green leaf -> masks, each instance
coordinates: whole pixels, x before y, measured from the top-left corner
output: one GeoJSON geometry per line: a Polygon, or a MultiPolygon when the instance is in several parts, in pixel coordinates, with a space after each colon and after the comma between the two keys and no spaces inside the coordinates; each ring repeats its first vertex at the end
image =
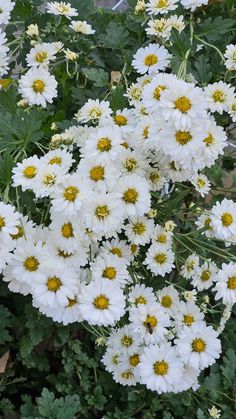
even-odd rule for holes
{"type": "Polygon", "coordinates": [[[124,49],[127,45],[129,42],[129,35],[128,31],[124,28],[124,26],[116,22],[110,22],[107,28],[106,35],[102,35],[100,38],[102,43],[107,47],[120,49],[124,49]]]}
{"type": "Polygon", "coordinates": [[[1,345],[7,342],[10,342],[12,339],[7,329],[10,327],[11,323],[11,314],[8,309],[1,305],[0,308],[0,331],[1,329],[0,338],[0,345],[1,345]]]}
{"type": "Polygon", "coordinates": [[[52,419],[56,417],[53,413],[54,402],[55,398],[53,393],[48,390],[47,388],[43,388],[41,395],[42,396],[37,399],[38,410],[40,417],[50,419],[52,419]]]}
{"type": "Polygon", "coordinates": [[[195,68],[193,71],[194,75],[199,83],[204,85],[208,83],[211,79],[212,77],[211,66],[208,61],[204,54],[200,54],[202,55],[198,56],[197,60],[195,63],[195,68]]]}
{"type": "Polygon", "coordinates": [[[205,37],[210,41],[214,41],[218,39],[221,39],[224,34],[235,24],[235,20],[222,18],[222,16],[217,16],[214,20],[210,17],[197,27],[196,32],[196,36],[202,38],[200,37],[205,37]]]}
{"type": "Polygon", "coordinates": [[[122,86],[117,86],[114,90],[112,89],[111,91],[110,104],[113,111],[115,111],[119,109],[121,109],[127,106],[127,100],[124,96],[124,87],[122,86]]]}
{"type": "Polygon", "coordinates": [[[108,86],[109,84],[109,76],[107,72],[104,69],[100,68],[82,68],[82,70],[85,74],[88,79],[94,82],[94,86],[97,87],[101,87],[108,86]]]}
{"type": "Polygon", "coordinates": [[[10,154],[6,153],[3,157],[0,157],[0,187],[4,188],[6,186],[10,184],[11,184],[12,173],[12,169],[14,165],[14,162],[10,154]]]}
{"type": "Polygon", "coordinates": [[[220,367],[222,372],[224,385],[226,389],[227,388],[233,387],[235,383],[236,367],[236,354],[233,349],[229,348],[226,353],[226,354],[223,358],[224,364],[220,367]]]}

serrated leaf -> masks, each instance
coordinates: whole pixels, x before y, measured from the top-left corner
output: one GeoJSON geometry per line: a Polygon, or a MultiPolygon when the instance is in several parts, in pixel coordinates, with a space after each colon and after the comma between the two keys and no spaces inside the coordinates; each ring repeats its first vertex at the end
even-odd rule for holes
{"type": "Polygon", "coordinates": [[[206,57],[202,54],[199,56],[198,56],[197,60],[195,63],[195,70],[193,71],[194,75],[199,83],[202,84],[206,84],[210,81],[212,77],[211,66],[208,62],[206,57]]]}
{"type": "Polygon", "coordinates": [[[7,329],[11,324],[11,314],[8,309],[4,307],[1,304],[0,309],[0,331],[1,329],[0,338],[0,343],[1,345],[12,340],[12,339],[7,329]]]}
{"type": "Polygon", "coordinates": [[[124,96],[124,90],[123,86],[118,86],[113,90],[111,91],[110,104],[113,111],[115,111],[119,109],[121,109],[127,106],[127,100],[124,96]]]}
{"type": "Polygon", "coordinates": [[[236,22],[232,19],[226,19],[219,16],[214,19],[214,20],[210,17],[203,22],[203,23],[199,25],[196,31],[196,36],[201,38],[205,37],[209,40],[214,41],[221,38],[223,34],[225,34],[235,23],[236,22]]]}
{"type": "Polygon", "coordinates": [[[124,28],[124,26],[116,22],[110,22],[107,28],[106,34],[105,36],[103,35],[100,37],[103,44],[107,47],[120,49],[120,48],[124,49],[127,45],[129,42],[129,35],[128,31],[124,28]]]}
{"type": "Polygon", "coordinates": [[[0,187],[4,188],[5,187],[9,184],[11,183],[12,173],[12,169],[14,165],[14,162],[10,154],[7,153],[3,155],[5,156],[0,157],[0,187]]]}
{"type": "Polygon", "coordinates": [[[109,84],[109,76],[107,72],[103,69],[101,68],[83,68],[82,70],[88,79],[94,82],[94,86],[97,87],[101,87],[108,86],[109,84]]]}

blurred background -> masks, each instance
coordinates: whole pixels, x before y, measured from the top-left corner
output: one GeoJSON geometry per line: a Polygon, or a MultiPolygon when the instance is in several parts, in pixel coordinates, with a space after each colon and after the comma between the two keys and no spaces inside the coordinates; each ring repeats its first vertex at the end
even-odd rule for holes
{"type": "MultiPolygon", "coordinates": [[[[118,2],[118,0],[94,0],[94,4],[98,7],[104,7],[111,8],[117,4],[118,2]]],[[[128,1],[126,0],[124,0],[122,4],[120,5],[118,10],[125,10],[125,9],[127,6],[128,1]]]]}

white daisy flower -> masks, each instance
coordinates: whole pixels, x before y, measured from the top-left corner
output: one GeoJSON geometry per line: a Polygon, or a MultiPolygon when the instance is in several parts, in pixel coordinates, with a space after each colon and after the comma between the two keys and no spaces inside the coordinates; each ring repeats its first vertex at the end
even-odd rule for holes
{"type": "Polygon", "coordinates": [[[62,182],[66,174],[66,170],[62,167],[58,165],[49,165],[44,163],[44,165],[42,162],[42,165],[38,171],[33,184],[32,188],[37,198],[42,198],[48,196],[49,196],[54,193],[56,193],[58,186],[58,184],[62,182]]]}
{"type": "Polygon", "coordinates": [[[86,157],[86,159],[81,159],[77,167],[77,172],[85,181],[89,183],[90,189],[99,192],[109,191],[111,192],[120,175],[112,163],[112,162],[107,159],[105,159],[102,161],[92,158],[86,157]]]}
{"type": "Polygon", "coordinates": [[[75,8],[72,8],[70,3],[62,2],[55,2],[47,3],[47,13],[57,15],[62,15],[70,19],[71,17],[78,16],[78,13],[75,8]]]}
{"type": "Polygon", "coordinates": [[[170,248],[172,244],[172,232],[170,231],[168,231],[163,227],[157,224],[154,229],[152,233],[152,237],[151,237],[153,242],[170,248]]]}
{"type": "Polygon", "coordinates": [[[140,339],[143,339],[145,343],[150,343],[159,342],[165,339],[168,332],[168,328],[170,325],[170,321],[169,316],[160,304],[156,303],[152,305],[148,304],[140,304],[136,307],[132,307],[129,312],[129,319],[132,324],[135,333],[139,333],[140,339]]]}
{"type": "Polygon", "coordinates": [[[138,83],[132,83],[127,90],[127,93],[123,95],[128,98],[130,105],[134,105],[137,103],[139,103],[142,97],[142,89],[139,85],[138,83]]]}
{"type": "Polygon", "coordinates": [[[38,44],[33,48],[31,50],[29,54],[27,54],[26,59],[27,65],[30,67],[45,67],[47,68],[50,62],[50,61],[54,61],[56,58],[56,54],[57,52],[54,45],[50,43],[41,43],[43,44],[38,44]]]}
{"type": "Polygon", "coordinates": [[[12,267],[11,269],[10,265],[7,265],[3,271],[2,278],[3,281],[7,283],[8,288],[11,292],[18,293],[19,293],[25,296],[29,294],[31,291],[31,285],[24,283],[20,281],[15,277],[14,276],[12,272],[12,267]]]}
{"type": "Polygon", "coordinates": [[[113,379],[118,383],[125,386],[132,386],[136,385],[138,378],[137,374],[134,368],[133,368],[126,364],[128,363],[120,363],[114,368],[113,375],[113,379]]]}
{"type": "Polygon", "coordinates": [[[169,83],[168,89],[166,89],[162,92],[161,99],[159,104],[161,113],[164,119],[179,129],[184,129],[192,127],[192,122],[198,118],[202,118],[206,117],[206,105],[204,99],[204,95],[201,89],[197,87],[191,83],[187,83],[182,80],[176,80],[174,77],[169,83]]]}
{"type": "Polygon", "coordinates": [[[177,309],[179,304],[179,295],[178,293],[172,285],[170,285],[170,286],[162,288],[162,290],[159,290],[157,293],[157,297],[159,301],[159,302],[164,309],[165,310],[169,313],[173,312],[173,310],[177,309]]]}
{"type": "Polygon", "coordinates": [[[168,89],[170,84],[173,79],[174,83],[178,82],[177,81],[177,78],[173,75],[167,74],[158,74],[153,77],[152,81],[145,86],[142,93],[142,102],[146,108],[150,113],[157,111],[158,111],[161,97],[162,97],[162,93],[167,89],[168,89]]]}
{"type": "Polygon", "coordinates": [[[129,246],[128,246],[126,241],[122,240],[117,239],[119,238],[115,238],[110,241],[105,241],[102,243],[102,247],[100,247],[100,250],[101,254],[104,252],[113,254],[122,259],[126,265],[129,265],[131,261],[131,252],[129,246]]]}
{"type": "Polygon", "coordinates": [[[234,97],[234,99],[230,105],[229,107],[229,111],[228,111],[230,116],[231,116],[233,122],[236,122],[236,100],[234,97]]]}
{"type": "Polygon", "coordinates": [[[146,174],[146,177],[149,183],[151,192],[152,191],[160,191],[163,187],[167,181],[163,174],[159,169],[154,167],[149,167],[146,174]]]}
{"type": "Polygon", "coordinates": [[[222,263],[222,268],[218,273],[215,286],[212,291],[216,291],[215,299],[217,300],[222,299],[223,303],[226,304],[233,305],[236,301],[236,264],[232,262],[228,264],[222,263]]]}
{"type": "Polygon", "coordinates": [[[205,92],[205,98],[207,105],[209,108],[211,112],[217,112],[221,114],[225,111],[227,112],[229,109],[229,107],[232,102],[234,98],[234,88],[230,85],[221,81],[207,85],[204,90],[205,92]]]}
{"type": "Polygon", "coordinates": [[[236,45],[230,44],[226,46],[226,50],[224,56],[226,58],[225,65],[227,69],[233,71],[231,70],[236,70],[236,45]]]}
{"type": "Polygon", "coordinates": [[[170,273],[174,267],[174,253],[170,250],[168,246],[165,246],[157,244],[152,244],[149,249],[146,255],[146,257],[143,263],[144,263],[151,272],[155,275],[165,276],[167,274],[165,273],[170,273]]]}
{"type": "Polygon", "coordinates": [[[149,0],[149,1],[146,5],[146,9],[148,13],[148,14],[152,15],[165,14],[169,12],[170,11],[174,10],[179,6],[175,3],[177,3],[177,0],[149,0]]]}
{"type": "Polygon", "coordinates": [[[191,12],[195,11],[196,9],[197,8],[201,6],[206,5],[208,4],[208,0],[181,0],[180,2],[185,9],[190,9],[191,12]]]}
{"type": "Polygon", "coordinates": [[[193,254],[188,256],[183,265],[181,266],[180,271],[181,275],[186,279],[191,279],[196,269],[198,268],[199,264],[199,257],[193,253],[193,254]]]}
{"type": "Polygon", "coordinates": [[[173,386],[172,391],[175,393],[177,393],[192,389],[195,391],[199,388],[198,379],[200,372],[198,369],[193,368],[188,365],[184,365],[183,375],[182,376],[180,381],[173,386]]]}
{"type": "Polygon", "coordinates": [[[70,253],[76,251],[80,252],[81,256],[78,259],[78,263],[87,260],[84,253],[88,251],[87,250],[85,245],[86,243],[85,228],[81,221],[76,219],[72,216],[65,216],[61,214],[53,214],[52,221],[49,226],[51,233],[51,239],[56,243],[60,250],[70,253]]]}
{"type": "MultiPolygon", "coordinates": [[[[0,202],[0,244],[4,246],[4,243],[11,242],[12,240],[11,235],[16,234],[17,234],[18,231],[17,226],[19,223],[20,214],[16,212],[15,213],[14,207],[8,204],[4,204],[3,202],[0,202]]],[[[14,248],[14,243],[13,246],[14,248]]]]}
{"type": "Polygon", "coordinates": [[[134,56],[132,63],[132,66],[136,69],[139,74],[143,74],[148,73],[150,74],[157,73],[160,71],[164,71],[169,64],[171,56],[168,52],[164,47],[157,44],[149,44],[148,46],[139,49],[134,56]]]}
{"type": "MultiPolygon", "coordinates": [[[[9,69],[9,65],[8,67],[9,61],[10,59],[8,55],[9,49],[8,47],[2,46],[0,43],[0,76],[2,76],[8,73],[9,69]]],[[[1,36],[1,32],[0,34],[1,36]]]]}
{"type": "Polygon", "coordinates": [[[75,295],[74,298],[67,298],[67,302],[66,302],[65,306],[61,306],[56,308],[53,308],[47,305],[39,304],[37,300],[33,302],[33,306],[34,306],[39,309],[40,312],[48,317],[52,318],[54,320],[53,321],[61,323],[65,326],[69,324],[82,321],[82,319],[80,311],[80,307],[78,298],[75,295]]]}
{"type": "Polygon", "coordinates": [[[169,39],[171,30],[171,26],[168,23],[168,19],[162,18],[159,19],[151,20],[148,21],[148,26],[145,30],[148,35],[151,35],[161,37],[165,39],[169,39]]]}
{"type": "Polygon", "coordinates": [[[146,287],[142,284],[136,284],[136,285],[129,289],[128,300],[130,305],[133,306],[137,307],[140,305],[150,305],[148,306],[154,305],[157,301],[154,293],[152,288],[148,287],[146,287]]]}
{"type": "Polygon", "coordinates": [[[27,100],[30,105],[41,105],[42,107],[46,107],[47,102],[52,103],[54,98],[57,96],[57,82],[54,76],[50,74],[47,70],[39,68],[33,68],[28,70],[26,74],[22,76],[19,81],[19,93],[22,94],[23,98],[27,100]]]}
{"type": "Polygon", "coordinates": [[[109,102],[105,101],[101,101],[101,103],[98,99],[94,100],[90,99],[85,103],[85,105],[81,107],[75,116],[78,122],[82,122],[85,123],[90,121],[95,122],[102,121],[102,122],[106,121],[107,117],[108,119],[112,113],[109,102]]]}
{"type": "Polygon", "coordinates": [[[205,214],[201,214],[199,218],[196,220],[196,224],[198,228],[198,230],[204,228],[205,230],[201,233],[207,236],[206,237],[210,238],[214,237],[214,232],[213,228],[211,224],[211,217],[210,213],[203,213],[205,214]]]}
{"type": "Polygon", "coordinates": [[[145,384],[148,389],[153,390],[160,394],[172,391],[175,385],[181,381],[183,373],[183,362],[180,358],[176,352],[175,348],[168,343],[165,343],[160,345],[152,345],[145,347],[143,353],[140,358],[140,363],[138,367],[142,383],[145,384]]]}
{"type": "Polygon", "coordinates": [[[111,282],[104,280],[100,280],[96,281],[93,281],[88,285],[83,286],[81,292],[79,296],[80,304],[80,308],[83,318],[88,321],[92,325],[98,325],[103,326],[114,325],[125,313],[125,298],[122,291],[119,286],[111,282]]]}
{"type": "Polygon", "coordinates": [[[178,339],[174,340],[177,346],[177,351],[179,355],[184,362],[193,368],[201,370],[211,365],[220,357],[221,349],[221,345],[220,341],[217,336],[217,332],[213,328],[212,326],[206,326],[204,322],[198,322],[189,327],[185,326],[180,334],[178,339]]]}
{"type": "Polygon", "coordinates": [[[100,280],[113,282],[123,287],[129,282],[130,278],[125,263],[118,257],[116,255],[103,253],[103,254],[97,257],[94,262],[91,263],[91,267],[92,279],[96,280],[100,280]]]}
{"type": "MultiPolygon", "coordinates": [[[[12,256],[11,250],[12,251],[14,247],[14,246],[12,242],[11,241],[6,241],[2,247],[2,243],[1,242],[0,249],[0,275],[6,266],[6,265],[10,263],[12,256]]],[[[0,230],[1,232],[1,227],[0,230]]]]}
{"type": "Polygon", "coordinates": [[[113,117],[113,121],[115,125],[119,127],[122,134],[123,135],[127,133],[132,133],[134,129],[136,124],[135,123],[133,110],[125,108],[122,110],[118,110],[116,111],[114,116],[113,117]]]}
{"type": "Polygon", "coordinates": [[[39,36],[39,29],[37,24],[32,24],[28,25],[26,32],[26,34],[30,37],[39,36]]]}
{"type": "Polygon", "coordinates": [[[125,225],[123,229],[124,229],[126,235],[129,241],[135,244],[140,245],[144,245],[150,242],[152,233],[154,228],[154,221],[144,216],[140,216],[138,217],[132,217],[129,219],[129,223],[125,225]]]}
{"type": "Polygon", "coordinates": [[[75,162],[71,153],[66,150],[61,149],[57,149],[55,150],[51,150],[44,155],[44,156],[40,158],[40,162],[42,162],[50,166],[58,166],[63,168],[65,172],[69,171],[73,162],[75,162]]]}
{"type": "Polygon", "coordinates": [[[196,176],[192,177],[191,182],[195,188],[197,192],[199,192],[202,197],[209,193],[211,185],[209,180],[208,179],[204,174],[198,173],[196,176]]]}
{"type": "Polygon", "coordinates": [[[223,155],[223,151],[227,144],[227,137],[226,133],[222,127],[217,125],[213,117],[211,117],[205,121],[206,136],[203,140],[205,146],[202,155],[202,160],[207,167],[211,167],[219,155],[223,155]]]}
{"type": "Polygon", "coordinates": [[[110,126],[105,128],[100,128],[90,135],[84,146],[81,151],[81,154],[86,158],[96,159],[99,162],[106,160],[106,161],[115,160],[119,154],[123,151],[122,142],[120,131],[117,127],[110,126]]]}
{"type": "Polygon", "coordinates": [[[131,354],[139,350],[140,345],[141,343],[138,335],[134,333],[134,331],[131,325],[125,325],[125,326],[118,329],[112,333],[110,335],[108,339],[107,340],[107,345],[110,347],[116,348],[120,354],[121,353],[131,354]]]}
{"type": "Polygon", "coordinates": [[[101,360],[104,365],[106,370],[112,374],[119,363],[120,356],[120,352],[115,348],[111,347],[108,346],[105,353],[102,358],[101,360]]]}
{"type": "Polygon", "coordinates": [[[0,0],[0,25],[7,25],[10,18],[10,14],[14,7],[15,6],[15,2],[13,2],[10,0],[0,0]]]}
{"type": "Polygon", "coordinates": [[[178,16],[176,15],[171,15],[167,20],[167,21],[168,26],[172,29],[172,28],[176,29],[179,33],[185,28],[184,17],[183,15],[178,16]]]}
{"type": "Polygon", "coordinates": [[[54,309],[68,305],[68,298],[72,300],[74,299],[74,296],[78,294],[78,276],[73,269],[67,268],[62,264],[56,263],[51,259],[50,263],[48,263],[43,275],[41,276],[36,276],[34,280],[34,284],[32,288],[32,294],[36,302],[41,305],[45,305],[54,309]]]}
{"type": "Polygon", "coordinates": [[[121,208],[125,211],[128,216],[137,216],[137,215],[141,216],[148,212],[150,209],[151,204],[151,200],[149,190],[149,186],[146,180],[139,176],[134,174],[121,177],[119,181],[115,190],[118,194],[121,199],[121,208]]]}
{"type": "Polygon", "coordinates": [[[216,236],[221,239],[226,240],[230,240],[232,236],[236,236],[236,204],[231,200],[225,198],[221,203],[217,201],[215,205],[212,208],[210,217],[211,219],[211,225],[213,229],[216,236]]]}
{"type": "Polygon", "coordinates": [[[96,32],[92,27],[91,25],[86,22],[88,21],[83,21],[77,20],[79,21],[72,21],[69,27],[76,32],[79,33],[87,35],[91,35],[95,33],[96,32]]]}
{"type": "Polygon", "coordinates": [[[63,181],[57,185],[57,189],[52,194],[52,200],[51,202],[52,206],[51,210],[55,213],[62,213],[66,216],[76,215],[81,208],[82,204],[87,196],[87,191],[88,191],[86,182],[81,180],[80,176],[75,173],[73,174],[69,174],[65,175],[63,181]]]}
{"type": "Polygon", "coordinates": [[[20,163],[16,163],[18,164],[12,170],[13,174],[12,178],[13,182],[13,186],[18,187],[16,186],[21,186],[22,190],[24,191],[28,189],[32,189],[34,188],[35,178],[39,169],[41,165],[40,161],[36,155],[33,156],[25,159],[20,163]]]}
{"type": "Polygon", "coordinates": [[[218,277],[217,272],[218,270],[216,264],[209,260],[209,264],[208,262],[204,262],[201,266],[196,268],[193,274],[191,284],[199,291],[203,291],[204,289],[208,289],[212,286],[214,281],[216,281],[217,277],[218,277]]]}
{"type": "Polygon", "coordinates": [[[173,316],[176,329],[179,333],[185,325],[189,327],[193,324],[204,320],[204,315],[200,310],[196,304],[194,302],[190,301],[185,302],[181,301],[175,311],[173,316]]]}

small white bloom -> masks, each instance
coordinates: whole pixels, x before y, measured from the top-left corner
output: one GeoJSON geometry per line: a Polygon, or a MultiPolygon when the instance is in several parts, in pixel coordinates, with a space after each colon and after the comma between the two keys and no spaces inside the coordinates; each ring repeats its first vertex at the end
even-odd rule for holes
{"type": "Polygon", "coordinates": [[[228,263],[230,264],[226,264],[224,263],[222,264],[222,268],[218,273],[216,277],[216,283],[214,289],[213,287],[213,291],[216,291],[215,299],[217,300],[222,299],[223,303],[226,304],[232,305],[236,303],[236,264],[232,262],[228,263]]]}
{"type": "Polygon", "coordinates": [[[72,21],[70,25],[69,25],[75,32],[87,35],[91,35],[95,33],[96,32],[93,28],[92,30],[92,26],[85,21],[72,21]]]}
{"type": "Polygon", "coordinates": [[[139,74],[152,73],[157,73],[160,71],[164,71],[168,65],[170,61],[171,56],[168,52],[164,47],[157,44],[149,44],[148,46],[139,49],[134,56],[132,63],[133,67],[136,69],[139,74]]]}
{"type": "Polygon", "coordinates": [[[170,250],[168,246],[161,245],[157,244],[152,244],[149,249],[146,255],[146,257],[143,263],[147,266],[150,271],[155,275],[165,276],[167,274],[165,273],[170,273],[174,267],[174,253],[170,250]]]}
{"type": "Polygon", "coordinates": [[[71,7],[70,3],[67,3],[62,1],[60,2],[55,2],[47,3],[47,13],[57,15],[62,15],[70,19],[70,18],[74,16],[78,16],[78,11],[77,13],[76,9],[71,7]]]}
{"type": "Polygon", "coordinates": [[[50,74],[47,70],[43,69],[36,69],[32,68],[24,75],[20,77],[19,84],[19,93],[21,93],[24,99],[26,99],[30,105],[40,105],[45,108],[47,102],[52,103],[54,98],[57,96],[57,82],[54,76],[50,74]]]}

